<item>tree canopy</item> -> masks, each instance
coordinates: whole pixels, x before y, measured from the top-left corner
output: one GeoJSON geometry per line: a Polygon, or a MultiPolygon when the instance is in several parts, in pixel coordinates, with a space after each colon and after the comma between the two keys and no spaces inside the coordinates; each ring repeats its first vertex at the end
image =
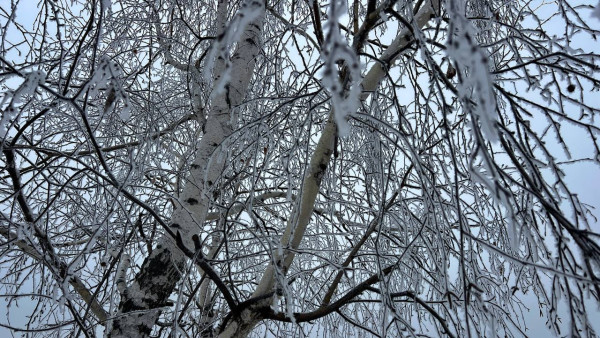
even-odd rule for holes
{"type": "Polygon", "coordinates": [[[524,336],[532,333],[525,313],[532,311],[554,335],[595,337],[593,318],[600,304],[600,231],[596,217],[599,200],[579,197],[600,186],[599,102],[600,8],[587,0],[417,0],[413,1],[115,0],[13,0],[0,6],[0,295],[7,304],[0,327],[33,336],[189,337],[292,336],[524,336]]]}

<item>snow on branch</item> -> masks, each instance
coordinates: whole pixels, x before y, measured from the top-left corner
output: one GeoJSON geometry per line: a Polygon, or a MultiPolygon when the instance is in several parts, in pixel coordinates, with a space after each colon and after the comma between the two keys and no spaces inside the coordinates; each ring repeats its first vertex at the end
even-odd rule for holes
{"type": "Polygon", "coordinates": [[[106,101],[104,107],[104,113],[110,113],[115,108],[116,104],[119,100],[123,102],[123,107],[119,115],[123,121],[129,119],[131,112],[131,107],[127,96],[123,88],[120,78],[122,77],[122,73],[117,63],[105,56],[100,59],[96,70],[86,85],[85,89],[81,92],[83,93],[89,90],[88,95],[95,98],[100,90],[106,90],[106,101]]]}
{"type": "Polygon", "coordinates": [[[478,31],[465,17],[465,8],[466,4],[464,0],[448,0],[447,5],[450,21],[450,31],[447,44],[447,55],[454,60],[459,77],[457,88],[464,111],[470,113],[475,135],[479,135],[479,130],[485,140],[481,140],[479,136],[476,136],[479,140],[470,160],[470,169],[473,178],[494,192],[495,201],[510,214],[507,218],[511,248],[514,253],[518,250],[520,234],[511,202],[511,196],[499,183],[499,175],[494,165],[491,157],[482,143],[486,140],[496,144],[499,140],[499,134],[496,110],[496,100],[493,88],[493,80],[489,69],[487,52],[478,46],[476,38],[478,31]],[[476,161],[477,156],[481,156],[481,162],[476,161]]]}
{"type": "Polygon", "coordinates": [[[220,59],[224,64],[224,68],[222,72],[215,75],[215,80],[214,89],[212,95],[217,95],[222,94],[226,86],[230,81],[231,69],[230,56],[230,52],[232,45],[239,41],[247,25],[252,22],[264,12],[264,2],[256,0],[246,0],[242,5],[225,30],[218,37],[215,41],[208,55],[203,74],[203,79],[206,83],[210,83],[211,76],[215,67],[215,60],[220,59]]]}
{"type": "Polygon", "coordinates": [[[493,90],[493,82],[488,67],[488,54],[479,47],[475,38],[477,33],[475,27],[465,18],[464,11],[465,4],[463,0],[446,1],[450,20],[450,33],[448,39],[447,55],[456,62],[460,80],[458,86],[459,94],[465,110],[471,113],[474,130],[481,129],[484,136],[491,142],[498,142],[498,137],[495,96],[493,90]]]}
{"type": "Polygon", "coordinates": [[[349,134],[350,126],[347,120],[348,116],[353,113],[358,109],[361,90],[360,83],[361,79],[359,58],[354,51],[350,48],[346,39],[342,37],[339,30],[338,19],[343,15],[347,13],[346,1],[335,0],[331,2],[329,15],[325,28],[327,32],[324,43],[324,47],[321,56],[324,62],[324,67],[322,83],[328,89],[331,94],[335,119],[338,129],[339,136],[345,136],[349,134]],[[349,72],[348,83],[340,83],[340,80],[345,81],[338,74],[338,64],[345,65],[349,72]]]}
{"type": "Polygon", "coordinates": [[[12,94],[10,91],[4,95],[4,97],[0,103],[0,107],[4,106],[9,99],[10,101],[6,110],[2,111],[2,116],[0,119],[0,138],[5,138],[8,130],[7,124],[8,125],[12,124],[17,115],[17,111],[15,107],[17,105],[27,97],[31,97],[35,92],[39,85],[45,84],[46,75],[43,71],[40,70],[34,71],[26,75],[25,80],[12,94]]]}

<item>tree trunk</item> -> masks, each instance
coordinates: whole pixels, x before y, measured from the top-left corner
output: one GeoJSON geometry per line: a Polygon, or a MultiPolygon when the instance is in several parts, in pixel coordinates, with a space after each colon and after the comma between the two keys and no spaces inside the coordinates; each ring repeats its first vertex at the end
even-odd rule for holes
{"type": "MultiPolygon", "coordinates": [[[[225,156],[214,156],[223,142],[233,131],[230,120],[232,111],[243,100],[253,74],[256,60],[260,50],[260,43],[265,11],[264,3],[256,2],[252,5],[261,6],[259,16],[247,25],[231,61],[231,74],[236,74],[221,93],[215,93],[213,97],[205,128],[205,132],[198,147],[188,180],[182,192],[178,207],[174,210],[170,226],[173,232],[181,234],[184,245],[189,249],[195,248],[191,236],[201,234],[203,225],[212,197],[211,188],[220,176],[224,168],[225,156]]],[[[166,235],[160,239],[159,243],[150,256],[146,258],[138,274],[122,295],[118,313],[113,320],[109,337],[148,337],[153,327],[160,315],[162,307],[168,306],[168,300],[180,279],[186,261],[185,256],[178,247],[174,239],[166,235]]],[[[225,63],[220,57],[216,62],[214,72],[216,82],[224,71],[225,63]]],[[[219,6],[225,6],[227,1],[220,1],[219,6]]]]}
{"type": "MultiPolygon", "coordinates": [[[[274,253],[273,260],[277,265],[270,264],[263,275],[257,288],[253,294],[253,298],[267,295],[274,290],[278,274],[285,275],[293,262],[295,256],[295,252],[299,247],[311,217],[322,180],[334,151],[335,139],[337,135],[337,129],[333,112],[332,112],[322,133],[316,148],[313,154],[301,188],[302,194],[292,213],[280,242],[284,250],[292,249],[280,257],[274,253]]],[[[411,42],[411,32],[409,28],[404,28],[398,35],[382,55],[383,64],[377,63],[372,67],[363,79],[361,83],[362,90],[361,101],[366,100],[377,87],[387,73],[384,65],[390,65],[401,55],[401,51],[411,42]]],[[[272,296],[257,303],[249,309],[243,311],[238,317],[231,320],[219,334],[219,338],[238,337],[246,337],[261,320],[260,315],[251,309],[253,308],[268,307],[272,302],[272,296]]],[[[427,1],[415,15],[414,24],[422,28],[439,9],[439,1],[427,1]]]]}

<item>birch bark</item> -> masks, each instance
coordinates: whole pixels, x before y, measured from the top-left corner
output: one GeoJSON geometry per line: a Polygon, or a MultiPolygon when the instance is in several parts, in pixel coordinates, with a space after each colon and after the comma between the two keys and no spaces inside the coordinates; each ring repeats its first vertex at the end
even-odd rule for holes
{"type": "MultiPolygon", "coordinates": [[[[337,126],[332,112],[322,133],[307,170],[302,184],[300,201],[296,204],[281,240],[281,245],[286,251],[282,257],[274,253],[273,261],[276,264],[270,264],[263,275],[257,288],[253,294],[253,298],[263,297],[273,292],[277,278],[276,273],[285,275],[293,262],[295,256],[295,252],[299,247],[305,233],[312,214],[318,193],[332,155],[337,135],[337,126]]],[[[389,47],[382,54],[381,63],[376,63],[367,73],[361,83],[362,88],[361,101],[365,101],[381,82],[387,72],[387,66],[392,64],[401,55],[401,51],[411,43],[412,29],[407,27],[400,32],[389,47]]],[[[246,337],[261,319],[258,313],[250,308],[245,310],[228,324],[220,334],[218,338],[239,337],[246,337]]],[[[439,1],[427,1],[414,17],[414,25],[422,29],[439,9],[439,1]]],[[[272,303],[272,295],[259,302],[255,303],[253,309],[268,306],[272,303]]]]}
{"type": "MultiPolygon", "coordinates": [[[[226,84],[224,92],[213,95],[205,128],[205,132],[198,147],[188,180],[181,195],[178,208],[173,212],[170,226],[174,233],[179,232],[186,247],[193,249],[192,235],[201,235],[203,225],[212,197],[212,187],[221,174],[225,163],[225,156],[214,156],[220,149],[224,141],[233,131],[231,120],[232,112],[243,100],[253,74],[256,60],[260,50],[260,43],[265,11],[264,3],[256,2],[252,4],[261,6],[261,14],[246,26],[229,66],[234,77],[226,84]]],[[[161,312],[162,307],[167,306],[168,300],[180,279],[186,259],[173,238],[164,235],[150,256],[146,258],[138,274],[122,295],[118,314],[113,320],[109,337],[148,337],[161,312]]],[[[218,81],[226,66],[224,60],[218,59],[215,64],[213,81],[218,81]]],[[[227,5],[228,1],[219,1],[219,13],[227,5]]]]}

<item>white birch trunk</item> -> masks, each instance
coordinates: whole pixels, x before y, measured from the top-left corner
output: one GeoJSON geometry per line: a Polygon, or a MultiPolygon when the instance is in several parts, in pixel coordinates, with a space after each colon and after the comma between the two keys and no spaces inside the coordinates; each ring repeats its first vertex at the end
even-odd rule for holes
{"type": "MultiPolygon", "coordinates": [[[[200,236],[212,196],[212,187],[223,172],[226,156],[214,156],[223,142],[233,131],[230,118],[233,109],[242,102],[254,71],[256,57],[258,56],[265,9],[263,5],[261,14],[246,27],[230,65],[231,73],[235,75],[228,84],[224,92],[213,96],[205,128],[205,133],[198,147],[188,180],[181,195],[180,204],[172,214],[171,230],[180,232],[184,244],[192,251],[194,247],[191,237],[195,234],[200,236]]],[[[149,336],[155,323],[159,316],[161,307],[165,306],[170,296],[181,277],[182,268],[186,260],[184,255],[178,248],[173,238],[164,235],[150,256],[144,261],[141,270],[122,296],[118,315],[113,319],[111,337],[145,337],[149,336]]],[[[217,60],[214,71],[216,81],[224,69],[224,62],[217,60]]],[[[219,1],[219,13],[225,8],[227,1],[219,1]]]]}
{"type": "MultiPolygon", "coordinates": [[[[310,164],[303,181],[302,190],[302,195],[293,212],[281,239],[281,243],[284,250],[291,249],[281,257],[274,253],[276,265],[270,264],[263,275],[257,288],[253,294],[253,298],[266,295],[274,290],[276,278],[276,269],[279,269],[279,273],[286,274],[293,261],[296,249],[298,249],[306,230],[311,217],[322,180],[334,149],[334,143],[337,131],[332,112],[321,135],[316,148],[311,158],[310,164]]],[[[231,320],[219,335],[218,338],[241,337],[247,336],[261,319],[258,313],[254,312],[252,307],[243,311],[238,317],[231,320]]],[[[384,78],[388,70],[380,63],[376,63],[365,76],[361,84],[362,88],[361,101],[366,100],[384,78]]],[[[390,66],[399,56],[399,52],[410,43],[411,31],[405,27],[381,56],[382,61],[390,66]]],[[[415,23],[421,29],[439,9],[439,0],[427,1],[415,16],[415,23]]],[[[254,309],[272,304],[272,296],[255,304],[254,309]]]]}

